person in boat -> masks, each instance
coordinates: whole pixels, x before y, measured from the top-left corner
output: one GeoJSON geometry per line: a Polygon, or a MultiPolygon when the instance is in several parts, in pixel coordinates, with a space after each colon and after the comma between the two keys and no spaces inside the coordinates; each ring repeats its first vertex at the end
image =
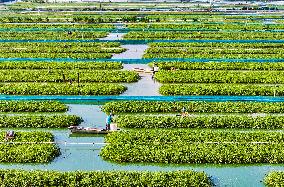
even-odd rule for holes
{"type": "Polygon", "coordinates": [[[106,121],[106,130],[110,130],[110,125],[113,120],[113,115],[114,117],[113,113],[111,113],[107,116],[106,121]]]}

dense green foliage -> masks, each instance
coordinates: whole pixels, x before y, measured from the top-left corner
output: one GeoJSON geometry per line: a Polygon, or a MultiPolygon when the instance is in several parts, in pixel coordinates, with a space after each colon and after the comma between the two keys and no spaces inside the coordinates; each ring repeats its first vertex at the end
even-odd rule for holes
{"type": "MultiPolygon", "coordinates": [[[[21,14],[20,17],[18,13],[14,14],[4,15],[0,18],[0,23],[26,23],[36,23],[40,25],[43,25],[43,23],[51,23],[51,27],[53,27],[54,23],[58,23],[60,24],[60,28],[66,28],[66,26],[61,26],[63,22],[64,23],[68,23],[69,28],[113,28],[113,26],[104,26],[104,24],[100,24],[97,23],[111,23],[107,25],[109,25],[116,22],[128,22],[130,21],[133,22],[142,20],[136,15],[124,15],[126,14],[117,15],[107,14],[109,15],[103,14],[103,15],[99,13],[99,14],[94,13],[94,14],[91,13],[88,15],[76,12],[72,14],[71,12],[65,13],[66,14],[59,12],[60,13],[52,12],[52,14],[48,14],[48,12],[44,12],[40,15],[31,13],[32,14],[21,14]],[[79,23],[79,25],[85,25],[90,24],[90,26],[79,26],[75,27],[71,25],[75,23],[79,23]],[[96,24],[99,26],[93,26],[96,24]]],[[[45,9],[44,7],[44,10],[50,10],[50,8],[45,9]]],[[[78,7],[73,8],[77,10],[78,10],[78,7]]],[[[141,19],[143,20],[148,21],[144,18],[141,19]]],[[[40,28],[47,28],[42,26],[41,26],[40,28]]],[[[55,4],[57,5],[53,7],[57,7],[59,5],[55,4]]],[[[91,7],[87,7],[88,10],[91,7]]],[[[40,8],[36,8],[37,11],[40,8]]],[[[67,7],[70,8],[69,4],[67,7]]],[[[65,7],[60,7],[63,8],[65,7]]]]}
{"type": "Polygon", "coordinates": [[[6,32],[0,32],[0,39],[11,40],[78,40],[82,39],[83,40],[88,39],[92,40],[105,37],[109,34],[106,32],[101,32],[95,31],[97,32],[91,31],[93,32],[87,31],[75,31],[71,32],[63,31],[35,31],[29,32],[25,31],[21,32],[13,31],[10,31],[6,32]]]}
{"type": "Polygon", "coordinates": [[[120,53],[126,50],[120,47],[120,43],[110,42],[14,42],[12,43],[6,42],[0,44],[0,57],[3,58],[69,58],[82,59],[80,58],[86,59],[107,58],[111,58],[114,53],[120,53]]]}
{"type": "Polygon", "coordinates": [[[246,84],[165,84],[160,87],[159,92],[163,95],[241,95],[262,96],[273,96],[274,94],[277,96],[284,96],[284,86],[282,85],[278,86],[272,85],[268,85],[246,84]]]}
{"type": "MultiPolygon", "coordinates": [[[[53,142],[54,140],[53,135],[48,132],[32,131],[28,132],[24,132],[16,131],[15,134],[15,139],[11,140],[14,143],[8,143],[0,144],[0,162],[26,163],[44,163],[52,161],[55,157],[59,156],[60,152],[59,148],[55,144],[49,143],[40,143],[43,142],[53,142]]],[[[5,133],[7,133],[2,131],[0,134],[4,142],[5,133]]]]}
{"type": "MultiPolygon", "coordinates": [[[[284,63],[282,62],[263,62],[259,63],[253,62],[155,62],[160,69],[165,70],[170,70],[174,68],[176,70],[284,70],[284,63]]],[[[148,64],[152,67],[153,63],[148,64]]]]}
{"type": "Polygon", "coordinates": [[[0,115],[0,127],[9,127],[7,128],[16,127],[25,128],[29,127],[38,128],[62,128],[71,126],[75,126],[80,124],[82,120],[79,116],[71,115],[0,115]]]}
{"type": "Polygon", "coordinates": [[[95,84],[89,83],[80,83],[80,86],[76,83],[71,84],[67,83],[1,83],[0,86],[0,93],[2,94],[17,95],[117,95],[122,93],[127,89],[124,85],[120,84],[99,83],[95,84]]]}
{"type": "Polygon", "coordinates": [[[284,103],[280,102],[268,103],[270,102],[204,102],[192,101],[188,102],[184,101],[171,102],[163,101],[114,101],[106,103],[103,107],[103,111],[107,113],[113,112],[116,113],[139,113],[162,112],[172,112],[172,113],[176,112],[180,113],[184,106],[188,112],[196,112],[229,113],[284,113],[284,103]]]}
{"type": "MultiPolygon", "coordinates": [[[[257,83],[276,84],[274,83],[280,84],[284,84],[284,72],[280,71],[239,71],[217,70],[179,70],[173,71],[165,70],[161,70],[155,74],[155,79],[162,83],[257,83]]],[[[1,76],[1,70],[0,73],[1,76]]]]}
{"type": "Polygon", "coordinates": [[[284,172],[282,171],[271,171],[270,173],[265,176],[264,181],[265,185],[269,187],[279,187],[284,185],[284,172]]]}
{"type": "Polygon", "coordinates": [[[120,115],[114,119],[119,127],[134,128],[243,128],[266,129],[284,129],[284,116],[267,116],[263,117],[259,116],[254,117],[252,116],[238,116],[234,115],[214,116],[196,116],[190,117],[162,116],[146,115],[148,116],[142,115],[120,115]]]}
{"type": "Polygon", "coordinates": [[[248,131],[235,131],[189,130],[184,129],[176,130],[166,130],[162,129],[146,130],[134,130],[115,132],[106,137],[108,144],[101,150],[101,156],[106,159],[118,162],[146,162],[169,163],[253,163],[284,163],[283,153],[284,154],[283,146],[284,140],[283,132],[248,131]]]}
{"type": "Polygon", "coordinates": [[[163,187],[168,187],[172,186],[181,187],[187,186],[196,187],[207,187],[212,186],[211,180],[209,178],[205,173],[201,172],[197,172],[189,170],[183,171],[161,172],[149,172],[145,171],[141,172],[135,171],[93,171],[85,172],[81,171],[69,172],[45,171],[41,171],[37,170],[35,171],[13,170],[0,170],[0,183],[4,186],[15,187],[20,186],[24,187],[47,186],[57,186],[66,187],[85,186],[120,187],[122,186],[127,187],[134,187],[139,186],[144,187],[148,186],[163,187]]]}
{"type": "Polygon", "coordinates": [[[280,30],[284,28],[284,26],[280,24],[246,24],[226,23],[217,23],[219,24],[213,23],[200,23],[193,22],[195,23],[178,24],[174,23],[170,24],[160,24],[162,23],[156,24],[155,23],[149,24],[129,24],[128,23],[127,28],[131,28],[150,29],[159,29],[180,30],[191,30],[200,29],[204,30],[208,29],[221,30],[243,30],[245,31],[250,30],[248,31],[255,30],[273,30],[278,29],[280,30]]]}
{"type": "Polygon", "coordinates": [[[10,62],[6,61],[8,62],[0,62],[0,69],[58,69],[62,70],[69,69],[73,69],[100,70],[115,70],[122,69],[123,67],[121,62],[38,62],[26,61],[22,62],[14,61],[10,62]]]}
{"type": "MultiPolygon", "coordinates": [[[[276,23],[281,23],[282,19],[282,14],[278,14],[266,12],[265,14],[243,14],[239,15],[235,14],[224,14],[220,12],[190,11],[187,9],[208,9],[209,3],[205,2],[201,3],[183,2],[177,5],[175,1],[171,3],[167,2],[152,3],[146,2],[133,3],[125,2],[66,2],[62,3],[58,2],[46,2],[43,0],[24,0],[30,2],[19,2],[8,5],[9,9],[15,11],[13,12],[7,11],[3,12],[3,16],[0,18],[0,22],[7,23],[37,23],[41,25],[40,23],[61,23],[84,23],[113,23],[117,22],[132,23],[139,23],[133,27],[148,28],[159,28],[159,24],[164,28],[182,28],[187,29],[191,28],[204,29],[225,29],[260,30],[282,29],[281,25],[262,22],[271,19],[276,23]],[[141,17],[141,9],[149,9],[152,11],[144,11],[141,17]],[[161,11],[158,9],[164,9],[175,10],[173,11],[161,11]],[[25,11],[25,14],[16,14],[20,11],[25,11]],[[185,8],[187,11],[180,11],[180,8],[185,8]],[[142,23],[147,23],[146,26],[141,24],[142,23]],[[132,11],[124,11],[127,9],[132,11]],[[182,26],[175,26],[179,24],[182,26]],[[81,11],[84,11],[83,15],[81,11]]],[[[244,6],[243,4],[227,4],[221,5],[224,9],[228,8],[229,9],[241,10],[244,6]]],[[[98,26],[90,26],[93,27],[106,27],[102,24],[98,24],[98,26]]],[[[255,6],[252,8],[260,8],[262,7],[255,6]]],[[[279,9],[282,6],[278,5],[279,9]]]]}
{"type": "Polygon", "coordinates": [[[105,82],[109,83],[130,82],[134,82],[138,81],[139,77],[138,73],[133,71],[121,70],[61,70],[57,69],[53,70],[21,70],[0,70],[0,82],[66,82],[71,80],[73,81],[77,81],[79,75],[79,82],[105,82]]]}
{"type": "Polygon", "coordinates": [[[284,34],[281,32],[276,33],[274,32],[227,32],[215,31],[211,32],[209,31],[203,32],[191,31],[193,32],[179,31],[159,31],[151,32],[143,31],[145,32],[139,31],[134,31],[127,33],[124,37],[124,39],[135,40],[180,40],[184,39],[195,40],[245,40],[267,40],[265,39],[273,40],[278,40],[283,39],[284,34]]]}
{"type": "Polygon", "coordinates": [[[143,58],[198,58],[221,59],[225,58],[234,59],[238,58],[245,59],[253,59],[258,58],[262,59],[283,58],[284,50],[282,43],[262,43],[264,42],[256,43],[222,43],[214,42],[216,43],[208,42],[203,43],[195,42],[190,43],[184,42],[185,43],[167,42],[161,43],[151,43],[149,48],[146,50],[146,54],[144,54],[143,58]]]}
{"type": "Polygon", "coordinates": [[[67,106],[64,104],[57,101],[8,101],[0,100],[0,112],[64,112],[68,110],[68,106],[67,106]]]}
{"type": "Polygon", "coordinates": [[[113,24],[42,24],[36,23],[38,24],[0,24],[0,28],[5,29],[68,29],[72,30],[81,29],[93,29],[98,28],[111,29],[115,28],[113,24]]]}

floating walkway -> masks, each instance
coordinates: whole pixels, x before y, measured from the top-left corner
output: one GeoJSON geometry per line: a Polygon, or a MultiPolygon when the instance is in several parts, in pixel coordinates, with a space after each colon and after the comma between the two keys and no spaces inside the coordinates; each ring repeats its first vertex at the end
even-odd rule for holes
{"type": "Polygon", "coordinates": [[[106,28],[0,28],[0,32],[8,32],[6,31],[12,32],[10,31],[17,32],[28,32],[49,31],[58,32],[79,31],[87,31],[100,32],[121,33],[126,33],[134,31],[135,32],[163,32],[167,31],[172,32],[244,32],[242,33],[249,32],[284,32],[284,30],[256,30],[240,30],[236,29],[232,30],[228,29],[223,30],[219,29],[177,29],[151,28],[150,29],[146,28],[122,28],[118,29],[106,28]]]}
{"type": "Polygon", "coordinates": [[[86,40],[82,39],[78,40],[17,40],[1,39],[0,42],[5,43],[11,43],[9,42],[18,43],[28,43],[26,42],[33,43],[39,43],[58,42],[118,42],[122,44],[123,45],[131,44],[135,45],[140,44],[145,44],[158,42],[161,43],[213,43],[211,42],[218,43],[284,43],[284,40],[102,40],[98,39],[92,40],[86,40]]]}
{"type": "Polygon", "coordinates": [[[171,62],[175,61],[182,62],[284,62],[284,58],[276,59],[231,59],[221,58],[217,59],[201,58],[154,58],[138,59],[140,58],[134,59],[126,59],[119,58],[113,59],[84,59],[64,58],[0,58],[0,63],[4,61],[21,61],[26,62],[24,61],[45,62],[121,62],[124,64],[147,64],[151,62],[171,62]]]}
{"type": "Polygon", "coordinates": [[[42,95],[38,96],[31,96],[9,95],[0,95],[0,100],[56,100],[68,103],[103,103],[111,101],[167,101],[171,102],[178,101],[208,101],[214,102],[237,101],[242,101],[247,102],[245,101],[260,102],[284,102],[284,97],[262,96],[46,96],[42,95]]]}

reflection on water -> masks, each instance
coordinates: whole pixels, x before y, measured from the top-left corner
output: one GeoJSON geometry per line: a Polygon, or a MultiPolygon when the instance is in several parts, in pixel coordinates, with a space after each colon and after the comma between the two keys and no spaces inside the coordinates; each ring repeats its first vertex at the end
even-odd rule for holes
{"type": "MultiPolygon", "coordinates": [[[[159,88],[161,85],[161,84],[153,79],[151,73],[139,73],[139,74],[141,78],[137,83],[124,83],[124,84],[128,89],[123,93],[119,95],[123,96],[159,96],[162,94],[159,94],[159,88]]],[[[150,67],[148,65],[144,64],[124,64],[124,69],[129,70],[133,70],[134,68],[138,68],[146,70],[150,69],[150,67]]]]}
{"type": "Polygon", "coordinates": [[[104,128],[105,126],[105,122],[106,114],[101,111],[101,106],[97,105],[85,105],[79,104],[81,105],[75,104],[68,104],[69,109],[67,113],[69,114],[81,116],[83,118],[83,122],[79,125],[81,126],[88,127],[100,127],[104,128]]]}
{"type": "Polygon", "coordinates": [[[99,39],[100,40],[122,40],[124,35],[126,34],[124,33],[109,33],[107,36],[107,37],[99,39]]]}

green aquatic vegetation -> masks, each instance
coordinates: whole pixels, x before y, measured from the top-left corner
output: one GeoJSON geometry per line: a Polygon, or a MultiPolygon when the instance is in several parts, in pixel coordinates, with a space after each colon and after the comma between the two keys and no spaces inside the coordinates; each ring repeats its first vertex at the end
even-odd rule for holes
{"type": "Polygon", "coordinates": [[[47,171],[43,171],[37,170],[33,171],[15,170],[6,170],[2,169],[4,170],[0,170],[0,181],[2,185],[8,185],[12,187],[21,186],[25,187],[34,186],[102,186],[106,187],[109,186],[118,187],[123,186],[127,187],[140,186],[156,186],[154,187],[174,186],[181,187],[185,186],[200,187],[198,186],[208,187],[212,186],[211,179],[203,172],[199,172],[188,170],[182,171],[160,172],[138,171],[81,171],[69,172],[47,171]]]}
{"type": "Polygon", "coordinates": [[[221,30],[242,30],[246,31],[263,30],[280,30],[284,28],[284,26],[280,24],[268,24],[270,25],[264,24],[242,24],[232,23],[216,24],[208,22],[202,22],[196,23],[192,23],[178,24],[174,23],[168,24],[164,23],[154,24],[144,24],[146,23],[140,24],[129,24],[128,23],[127,28],[152,29],[163,29],[176,30],[174,29],[181,30],[191,30],[200,29],[204,30],[208,29],[221,30]]]}
{"type": "Polygon", "coordinates": [[[108,34],[107,32],[91,31],[41,31],[20,31],[22,32],[14,31],[8,31],[6,32],[0,32],[0,39],[5,40],[85,40],[89,39],[90,40],[94,40],[100,38],[106,37],[108,34]]]}
{"type": "Polygon", "coordinates": [[[197,43],[193,42],[191,43],[183,42],[185,43],[167,42],[161,42],[159,43],[150,43],[150,47],[146,51],[143,58],[197,58],[220,59],[255,59],[276,59],[283,58],[283,44],[279,43],[267,43],[263,42],[255,43],[222,43],[214,42],[197,43]]]}
{"type": "Polygon", "coordinates": [[[71,83],[73,84],[67,83],[0,83],[0,93],[2,94],[15,95],[117,95],[122,93],[127,89],[124,85],[120,84],[104,83],[71,83]]]}
{"type": "Polygon", "coordinates": [[[115,28],[113,24],[39,24],[41,23],[33,24],[26,24],[22,23],[24,24],[0,24],[0,28],[5,29],[56,29],[68,29],[72,30],[81,29],[97,29],[95,28],[102,29],[113,29],[115,28]]]}
{"type": "Polygon", "coordinates": [[[0,112],[65,112],[68,110],[68,106],[64,104],[57,101],[18,101],[0,100],[0,112]]]}
{"type": "Polygon", "coordinates": [[[147,128],[145,129],[152,128],[227,128],[231,129],[238,128],[268,129],[282,129],[284,126],[284,116],[270,116],[272,115],[264,116],[239,116],[235,115],[213,116],[192,116],[188,117],[172,116],[165,116],[143,115],[120,115],[114,119],[119,127],[132,128],[147,128]]]}
{"type": "MultiPolygon", "coordinates": [[[[15,131],[15,138],[6,143],[0,144],[0,162],[23,163],[44,163],[51,162],[55,158],[60,155],[60,151],[57,145],[53,144],[54,138],[52,134],[48,132],[44,132],[36,131],[25,132],[15,131]]],[[[4,141],[5,134],[6,132],[1,131],[0,136],[4,139],[1,141],[4,141]]]]}
{"type": "Polygon", "coordinates": [[[195,40],[278,40],[283,39],[284,34],[281,32],[276,33],[274,32],[234,32],[212,31],[206,31],[202,32],[198,31],[190,31],[192,32],[184,31],[131,31],[124,36],[124,39],[135,40],[180,40],[184,39],[195,40]]]}
{"type": "Polygon", "coordinates": [[[184,106],[188,112],[226,113],[284,113],[284,103],[280,102],[239,102],[241,101],[233,102],[216,102],[194,101],[178,101],[174,102],[170,101],[113,101],[103,104],[103,111],[107,113],[113,112],[116,113],[149,113],[153,112],[158,113],[160,112],[165,113],[180,113],[184,106]]]}
{"type": "Polygon", "coordinates": [[[254,83],[277,84],[284,84],[284,72],[280,71],[239,71],[217,70],[179,70],[173,71],[165,70],[161,70],[155,74],[155,79],[162,83],[254,83]]]}
{"type": "Polygon", "coordinates": [[[0,127],[3,128],[10,128],[14,127],[25,128],[63,128],[71,126],[75,126],[79,125],[82,121],[82,118],[78,116],[74,115],[0,115],[0,127]]]}
{"type": "Polygon", "coordinates": [[[131,82],[135,82],[139,80],[139,74],[133,71],[121,70],[61,70],[57,69],[39,70],[25,70],[19,69],[21,70],[15,69],[17,70],[0,70],[0,82],[66,82],[71,80],[76,82],[79,79],[80,82],[95,82],[108,83],[131,82]]]}
{"type": "Polygon", "coordinates": [[[284,87],[283,85],[277,86],[279,85],[271,85],[249,84],[227,84],[223,83],[217,84],[212,84],[208,83],[210,84],[165,84],[160,87],[159,92],[163,95],[235,95],[242,96],[246,95],[251,96],[272,96],[274,95],[279,96],[283,96],[284,94],[284,87]]]}
{"type": "Polygon", "coordinates": [[[117,162],[137,162],[160,163],[208,163],[237,164],[260,163],[284,163],[283,152],[284,135],[283,132],[255,131],[242,131],[204,130],[170,129],[140,129],[138,130],[130,130],[111,133],[111,134],[107,136],[107,144],[102,150],[100,155],[105,159],[117,162]]]}
{"type": "Polygon", "coordinates": [[[63,58],[86,59],[90,59],[111,58],[114,53],[120,53],[125,51],[126,49],[120,47],[120,43],[116,42],[11,42],[5,42],[0,44],[0,57],[3,58],[63,58]]]}
{"type": "Polygon", "coordinates": [[[284,182],[283,183],[284,179],[284,172],[282,171],[272,171],[266,175],[264,179],[264,182],[265,186],[272,187],[276,187],[283,186],[284,182]]]}
{"type": "MultiPolygon", "coordinates": [[[[263,62],[259,63],[253,62],[155,62],[158,67],[162,70],[284,70],[284,63],[282,62],[263,62]]],[[[153,62],[148,64],[150,65],[149,66],[153,67],[153,62]]]]}
{"type": "Polygon", "coordinates": [[[5,62],[0,62],[0,69],[25,69],[29,70],[40,69],[45,69],[52,70],[50,69],[70,70],[74,69],[83,70],[118,70],[123,68],[123,66],[121,62],[91,62],[93,61],[87,62],[42,62],[22,61],[21,62],[15,61],[3,61],[5,62]]]}

